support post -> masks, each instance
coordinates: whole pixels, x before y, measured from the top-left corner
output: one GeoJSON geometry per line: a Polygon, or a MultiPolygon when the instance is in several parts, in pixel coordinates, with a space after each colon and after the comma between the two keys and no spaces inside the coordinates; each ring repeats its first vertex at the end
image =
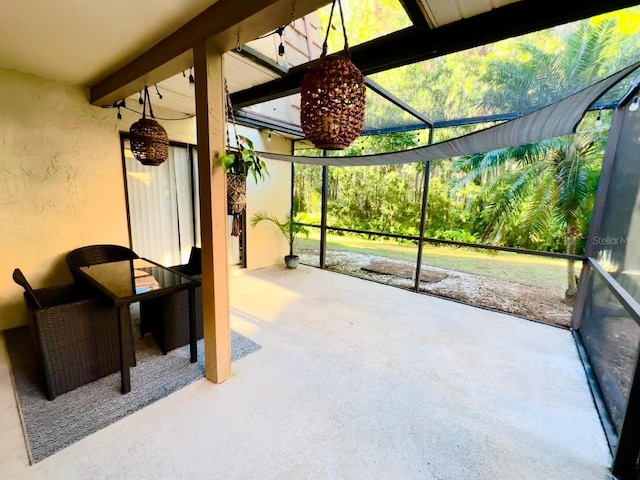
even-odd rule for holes
{"type": "Polygon", "coordinates": [[[619,433],[617,447],[614,456],[612,468],[612,473],[618,478],[625,480],[637,479],[638,471],[637,467],[638,463],[640,448],[640,430],[637,425],[640,425],[640,346],[636,355],[636,359],[633,377],[629,392],[625,414],[621,429],[619,433]]]}
{"type": "Polygon", "coordinates": [[[219,159],[225,152],[225,131],[226,125],[223,62],[222,52],[214,51],[204,39],[194,44],[193,53],[194,60],[196,113],[198,148],[199,185],[201,212],[202,280],[205,358],[206,378],[216,383],[222,383],[231,376],[231,344],[229,298],[229,281],[227,251],[228,225],[226,191],[226,175],[219,159]]]}
{"type": "MultiPolygon", "coordinates": [[[[624,110],[615,109],[609,134],[599,182],[595,205],[589,230],[585,252],[585,257],[595,257],[598,252],[598,245],[595,240],[600,234],[610,184],[614,166],[616,150],[622,126],[624,110]]],[[[570,325],[572,329],[578,330],[581,324],[588,293],[591,274],[591,268],[588,261],[584,261],[581,272],[570,325]]]]}
{"type": "MultiPolygon", "coordinates": [[[[421,209],[420,230],[418,244],[418,248],[416,268],[414,289],[416,293],[419,292],[419,288],[421,273],[421,268],[423,253],[424,239],[426,226],[428,201],[430,178],[430,161],[426,161],[424,167],[424,180],[421,209]]],[[[433,143],[434,127],[430,127],[428,143],[430,145],[433,143]]]]}
{"type": "MultiPolygon", "coordinates": [[[[291,162],[291,197],[290,202],[291,200],[290,215],[290,229],[289,233],[290,237],[290,243],[289,241],[290,248],[289,255],[294,255],[293,248],[293,231],[294,227],[293,224],[294,220],[295,188],[295,164],[291,162]]],[[[292,155],[293,153],[293,147],[292,149],[292,155]]]]}
{"type": "MultiPolygon", "coordinates": [[[[320,248],[320,269],[326,269],[326,245],[327,223],[328,197],[328,185],[329,183],[328,166],[322,166],[322,193],[321,216],[321,225],[320,248]]],[[[329,152],[324,151],[323,156],[327,157],[329,152]]]]}

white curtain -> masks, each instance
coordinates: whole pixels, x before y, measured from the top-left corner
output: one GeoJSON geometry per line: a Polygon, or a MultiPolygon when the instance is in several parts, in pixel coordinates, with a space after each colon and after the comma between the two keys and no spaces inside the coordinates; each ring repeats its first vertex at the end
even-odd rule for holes
{"type": "Polygon", "coordinates": [[[140,255],[167,266],[182,264],[187,262],[191,248],[199,235],[194,228],[194,217],[192,181],[192,169],[187,148],[171,146],[168,160],[159,166],[144,166],[134,158],[129,149],[125,147],[125,160],[132,241],[132,249],[140,255]]]}
{"type": "MultiPolygon", "coordinates": [[[[186,147],[170,146],[168,160],[156,167],[143,165],[134,158],[126,140],[125,145],[125,161],[132,242],[132,248],[137,254],[166,266],[178,265],[187,263],[192,245],[200,247],[200,216],[198,184],[197,151],[192,149],[193,162],[190,161],[189,151],[186,147]]],[[[229,236],[228,259],[230,265],[240,264],[240,241],[238,237],[229,236]]],[[[229,232],[231,228],[232,217],[229,217],[229,232]]]]}

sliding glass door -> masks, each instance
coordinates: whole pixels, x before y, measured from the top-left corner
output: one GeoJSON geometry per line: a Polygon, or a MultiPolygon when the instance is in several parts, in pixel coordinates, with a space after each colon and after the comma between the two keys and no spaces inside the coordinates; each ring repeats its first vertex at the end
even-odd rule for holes
{"type": "MultiPolygon", "coordinates": [[[[168,160],[159,166],[144,166],[134,158],[130,150],[128,139],[123,139],[123,147],[129,221],[132,248],[139,255],[167,266],[187,263],[192,246],[200,246],[200,221],[197,162],[196,147],[174,143],[170,145],[168,160]]],[[[229,265],[237,265],[242,263],[240,249],[242,242],[236,237],[229,237],[229,265]]]]}
{"type": "Polygon", "coordinates": [[[193,179],[193,164],[186,146],[170,146],[168,160],[159,166],[144,166],[134,158],[129,148],[129,141],[124,140],[124,151],[130,230],[133,250],[140,255],[167,266],[187,263],[192,245],[196,245],[196,239],[200,239],[200,232],[196,230],[195,219],[193,179]]]}

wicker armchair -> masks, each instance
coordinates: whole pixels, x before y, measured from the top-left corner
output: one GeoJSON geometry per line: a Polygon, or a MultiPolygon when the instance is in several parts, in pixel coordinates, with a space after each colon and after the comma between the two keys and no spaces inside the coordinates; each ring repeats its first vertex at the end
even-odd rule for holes
{"type": "MultiPolygon", "coordinates": [[[[128,260],[133,260],[140,257],[132,250],[123,246],[107,244],[93,245],[78,248],[68,253],[66,257],[66,261],[77,284],[83,288],[87,288],[82,278],[79,278],[75,272],[76,268],[93,265],[128,260]]],[[[141,322],[141,336],[148,332],[144,330],[141,322]]],[[[144,325],[152,323],[148,320],[144,325]]],[[[141,306],[148,301],[142,301],[141,306]]],[[[89,288],[89,292],[94,291],[89,288]]]]}
{"type": "MultiPolygon", "coordinates": [[[[116,307],[105,299],[88,297],[85,290],[79,288],[74,284],[69,284],[33,290],[20,270],[15,268],[13,275],[14,281],[25,289],[25,299],[30,315],[30,329],[36,348],[39,366],[44,378],[46,397],[52,401],[56,396],[120,370],[120,364],[117,313],[116,307]]],[[[122,340],[128,343],[128,350],[132,352],[131,365],[135,364],[132,335],[122,340]]]]}
{"type": "MultiPolygon", "coordinates": [[[[161,349],[164,354],[174,349],[189,343],[189,302],[188,291],[182,291],[174,294],[141,302],[141,332],[152,332],[161,349]]],[[[193,246],[188,264],[175,266],[170,268],[182,274],[200,280],[202,275],[201,258],[201,249],[193,246]]],[[[202,289],[199,285],[195,290],[196,312],[196,332],[198,340],[203,337],[202,289]]]]}

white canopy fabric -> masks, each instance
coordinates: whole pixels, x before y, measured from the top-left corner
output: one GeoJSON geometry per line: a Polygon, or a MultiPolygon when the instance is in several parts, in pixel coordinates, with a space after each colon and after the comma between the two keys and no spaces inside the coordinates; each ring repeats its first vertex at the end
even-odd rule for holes
{"type": "Polygon", "coordinates": [[[421,162],[470,155],[537,142],[574,133],[577,126],[587,109],[608,90],[640,66],[640,61],[576,93],[554,103],[516,119],[457,138],[436,144],[398,152],[362,156],[344,157],[308,157],[259,152],[264,158],[302,164],[334,166],[365,166],[399,164],[421,162]]]}

